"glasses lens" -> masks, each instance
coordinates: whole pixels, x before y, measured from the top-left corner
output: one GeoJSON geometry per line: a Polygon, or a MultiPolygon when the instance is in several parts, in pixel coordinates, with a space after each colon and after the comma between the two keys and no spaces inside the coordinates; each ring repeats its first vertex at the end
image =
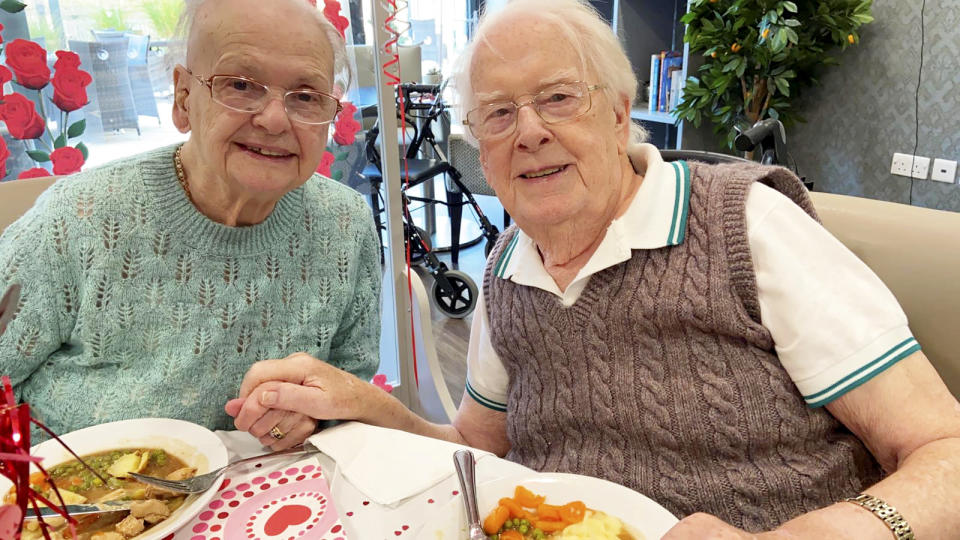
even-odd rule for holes
{"type": "Polygon", "coordinates": [[[214,76],[211,81],[211,89],[214,100],[225,106],[239,111],[254,112],[260,110],[262,101],[268,92],[267,88],[261,84],[247,79],[229,76],[214,76]]]}
{"type": "Polygon", "coordinates": [[[468,114],[467,118],[474,136],[478,139],[494,137],[510,130],[516,121],[517,111],[516,106],[510,102],[500,102],[498,103],[491,103],[475,109],[468,114]]]}
{"type": "Polygon", "coordinates": [[[292,91],[285,96],[285,105],[286,109],[291,118],[305,123],[320,124],[331,122],[336,115],[338,102],[335,98],[314,91],[292,91]]]}
{"type": "Polygon", "coordinates": [[[558,122],[573,118],[583,113],[589,105],[589,101],[586,95],[586,88],[581,84],[564,84],[546,89],[537,96],[535,101],[538,112],[543,119],[548,122],[558,122]]]}

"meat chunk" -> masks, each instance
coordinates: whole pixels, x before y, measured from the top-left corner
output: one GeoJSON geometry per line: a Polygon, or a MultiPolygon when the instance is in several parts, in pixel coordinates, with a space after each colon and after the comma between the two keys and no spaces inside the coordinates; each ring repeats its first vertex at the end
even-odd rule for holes
{"type": "Polygon", "coordinates": [[[115,532],[98,532],[100,533],[95,533],[91,536],[91,540],[126,540],[126,537],[119,533],[115,532]]]}
{"type": "Polygon", "coordinates": [[[184,467],[174,471],[167,475],[166,479],[173,481],[179,481],[184,480],[188,478],[192,478],[196,473],[196,468],[190,467],[184,467]]]}
{"type": "Polygon", "coordinates": [[[166,499],[175,497],[182,494],[155,486],[147,484],[145,490],[145,496],[149,499],[166,499]]]}
{"type": "Polygon", "coordinates": [[[131,514],[115,525],[115,530],[126,538],[130,538],[139,535],[145,528],[143,520],[131,514]]]}
{"type": "Polygon", "coordinates": [[[147,499],[149,500],[135,502],[131,504],[131,516],[137,518],[141,518],[152,524],[158,523],[169,516],[171,512],[164,502],[156,499],[147,499]]]}

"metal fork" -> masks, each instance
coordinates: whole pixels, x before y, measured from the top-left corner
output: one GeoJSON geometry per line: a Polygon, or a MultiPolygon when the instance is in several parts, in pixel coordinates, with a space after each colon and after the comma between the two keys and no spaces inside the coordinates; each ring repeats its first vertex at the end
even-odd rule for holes
{"type": "Polygon", "coordinates": [[[287,449],[238,460],[205,474],[182,480],[169,480],[143,475],[136,473],[130,475],[140,482],[162,488],[166,490],[182,493],[198,493],[203,492],[210,488],[225,471],[238,465],[254,461],[277,456],[317,452],[317,450],[305,447],[301,444],[287,449]]]}

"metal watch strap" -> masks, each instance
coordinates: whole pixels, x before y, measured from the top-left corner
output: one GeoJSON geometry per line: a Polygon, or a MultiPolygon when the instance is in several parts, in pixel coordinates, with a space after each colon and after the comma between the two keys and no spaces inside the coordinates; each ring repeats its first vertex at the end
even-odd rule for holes
{"type": "Polygon", "coordinates": [[[870,511],[882,520],[890,529],[897,540],[915,540],[914,534],[908,523],[896,509],[879,498],[866,494],[861,494],[857,496],[844,499],[844,501],[856,504],[870,511]]]}

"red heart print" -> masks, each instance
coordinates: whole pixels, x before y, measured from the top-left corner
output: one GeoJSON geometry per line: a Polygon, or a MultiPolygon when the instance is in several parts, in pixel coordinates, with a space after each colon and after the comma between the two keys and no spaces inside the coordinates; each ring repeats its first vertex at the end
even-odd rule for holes
{"type": "Polygon", "coordinates": [[[302,505],[286,505],[282,507],[268,519],[264,527],[265,534],[272,536],[276,536],[281,534],[290,526],[296,526],[308,520],[312,514],[311,510],[307,507],[302,505]]]}

